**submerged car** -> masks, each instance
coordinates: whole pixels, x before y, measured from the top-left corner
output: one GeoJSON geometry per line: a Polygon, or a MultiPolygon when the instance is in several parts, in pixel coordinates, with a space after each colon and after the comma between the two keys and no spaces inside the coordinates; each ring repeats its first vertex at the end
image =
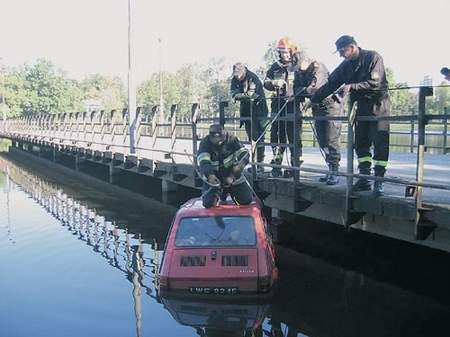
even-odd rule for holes
{"type": "Polygon", "coordinates": [[[275,263],[274,246],[268,228],[268,224],[260,203],[256,199],[249,205],[236,205],[231,199],[227,199],[218,206],[207,209],[203,207],[201,198],[194,198],[182,205],[175,216],[166,241],[164,254],[159,275],[159,285],[160,291],[180,291],[192,294],[217,295],[225,294],[229,295],[267,293],[271,290],[278,277],[278,270],[275,263]]]}

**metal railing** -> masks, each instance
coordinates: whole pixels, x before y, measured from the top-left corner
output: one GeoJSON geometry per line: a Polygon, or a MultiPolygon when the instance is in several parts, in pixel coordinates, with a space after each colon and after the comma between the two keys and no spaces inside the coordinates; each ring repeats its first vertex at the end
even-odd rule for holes
{"type": "MultiPolygon", "coordinates": [[[[43,142],[50,142],[56,147],[62,144],[94,149],[100,151],[122,152],[125,156],[132,155],[163,161],[169,160],[176,164],[175,156],[193,156],[195,164],[199,140],[206,134],[210,123],[219,123],[225,125],[228,130],[237,135],[242,140],[248,137],[238,125],[243,121],[248,120],[252,123],[259,122],[257,117],[251,111],[251,116],[246,118],[236,117],[235,105],[231,106],[226,100],[219,103],[219,111],[213,115],[207,112],[201,112],[200,105],[196,103],[192,105],[189,122],[177,120],[178,106],[172,105],[167,123],[158,123],[158,106],[153,107],[150,114],[142,115],[142,109],[138,108],[136,112],[136,120],[131,125],[135,125],[136,138],[135,153],[130,151],[130,123],[126,108],[120,113],[114,110],[109,113],[103,111],[87,113],[65,113],[54,115],[39,115],[8,119],[6,123],[0,123],[7,127],[0,130],[0,136],[12,138],[19,137],[37,139],[43,142]],[[180,141],[191,142],[192,153],[188,153],[177,150],[177,145],[180,141]],[[165,141],[163,147],[161,141],[165,141]]],[[[291,122],[298,126],[303,121],[304,128],[295,127],[293,144],[263,142],[264,146],[280,146],[288,148],[295,153],[299,152],[297,139],[302,138],[303,142],[307,142],[305,135],[310,135],[310,143],[316,146],[312,122],[321,119],[340,121],[347,125],[341,137],[347,145],[347,167],[345,172],[338,172],[338,174],[347,178],[347,203],[350,203],[352,179],[362,177],[372,180],[378,180],[405,185],[415,194],[418,218],[423,205],[422,191],[423,187],[450,190],[450,185],[427,183],[423,182],[424,170],[424,152],[429,148],[440,148],[444,154],[449,150],[447,144],[449,115],[445,109],[444,114],[426,114],[426,97],[432,95],[433,91],[432,87],[419,87],[418,102],[418,113],[405,116],[363,117],[356,117],[356,120],[373,121],[387,120],[391,123],[398,123],[402,125],[409,125],[409,130],[395,130],[390,134],[409,134],[409,144],[391,144],[391,146],[408,148],[410,152],[417,151],[416,180],[409,180],[386,177],[363,176],[353,172],[353,126],[349,119],[351,107],[340,116],[328,116],[316,117],[305,114],[288,114],[278,117],[277,121],[291,122]],[[426,126],[440,121],[441,131],[432,131],[431,134],[442,136],[442,146],[426,145],[426,126]],[[306,122],[311,126],[308,132],[306,122]]],[[[327,170],[314,169],[301,166],[296,162],[286,165],[277,165],[255,162],[255,142],[242,141],[251,147],[254,177],[256,181],[256,166],[284,168],[294,170],[294,183],[299,184],[300,172],[327,173],[327,170]]]]}

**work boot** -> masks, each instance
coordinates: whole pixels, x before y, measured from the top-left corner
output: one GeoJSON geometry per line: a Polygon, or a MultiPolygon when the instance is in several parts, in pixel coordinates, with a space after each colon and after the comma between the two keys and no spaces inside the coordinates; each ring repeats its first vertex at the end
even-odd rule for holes
{"type": "Polygon", "coordinates": [[[284,178],[292,178],[293,176],[293,170],[291,169],[285,169],[283,175],[284,178]]]}
{"type": "Polygon", "coordinates": [[[337,174],[338,170],[338,166],[336,165],[331,165],[329,166],[330,172],[326,181],[326,184],[329,185],[336,185],[339,181],[339,177],[337,174]]]}
{"type": "Polygon", "coordinates": [[[329,174],[327,172],[327,174],[323,176],[318,179],[320,183],[321,182],[327,182],[329,178],[329,174]]]}
{"type": "MultiPolygon", "coordinates": [[[[273,177],[281,177],[283,173],[281,168],[273,167],[270,175],[273,177]]],[[[282,161],[282,158],[278,159],[272,159],[271,164],[276,165],[281,165],[282,161]]]]}
{"type": "Polygon", "coordinates": [[[382,196],[384,193],[384,183],[380,181],[376,181],[374,182],[373,191],[373,195],[376,197],[382,196]]]}
{"type": "MultiPolygon", "coordinates": [[[[380,196],[384,194],[384,182],[382,181],[375,181],[373,187],[373,195],[376,197],[380,196]]],[[[374,167],[374,175],[378,177],[384,177],[385,171],[386,173],[386,169],[384,166],[376,165],[374,167]]]]}
{"type": "Polygon", "coordinates": [[[353,185],[353,190],[354,192],[363,191],[368,191],[371,189],[371,185],[369,181],[367,179],[363,178],[359,178],[357,182],[353,185]]]}
{"type": "Polygon", "coordinates": [[[281,177],[283,173],[282,174],[282,169],[280,168],[272,168],[271,174],[270,172],[271,177],[281,177]]]}

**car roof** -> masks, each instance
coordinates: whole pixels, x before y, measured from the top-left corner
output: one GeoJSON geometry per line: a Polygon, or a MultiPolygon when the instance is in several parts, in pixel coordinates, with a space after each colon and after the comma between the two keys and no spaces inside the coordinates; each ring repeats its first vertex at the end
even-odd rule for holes
{"type": "Polygon", "coordinates": [[[254,216],[258,216],[261,212],[261,208],[259,203],[255,199],[248,205],[237,205],[229,198],[225,201],[221,202],[218,206],[209,208],[204,208],[201,198],[193,198],[188,201],[180,207],[177,215],[180,217],[193,216],[206,216],[229,215],[254,216]]]}

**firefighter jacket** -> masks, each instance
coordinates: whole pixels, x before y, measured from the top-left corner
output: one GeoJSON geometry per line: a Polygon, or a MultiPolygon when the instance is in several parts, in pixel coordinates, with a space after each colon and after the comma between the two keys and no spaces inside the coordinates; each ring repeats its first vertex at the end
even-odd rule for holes
{"type": "MultiPolygon", "coordinates": [[[[305,70],[298,70],[295,72],[294,83],[294,93],[298,101],[304,102],[306,97],[310,95],[305,91],[309,87],[315,89],[320,88],[327,83],[329,75],[328,69],[326,67],[323,63],[317,61],[313,61],[309,67],[305,70]]],[[[324,112],[333,114],[339,112],[341,99],[338,95],[333,93],[333,94],[323,99],[317,104],[313,104],[312,107],[313,113],[324,112]]]]}
{"type": "Polygon", "coordinates": [[[224,142],[220,145],[216,145],[211,142],[209,136],[204,137],[200,143],[198,153],[197,160],[200,167],[200,171],[207,179],[209,175],[213,174],[217,176],[222,183],[226,177],[234,177],[233,185],[237,185],[246,181],[244,176],[240,173],[235,175],[233,172],[233,168],[237,165],[245,166],[249,161],[249,155],[247,150],[241,143],[236,136],[225,133],[225,137],[224,142]]]}
{"type": "Polygon", "coordinates": [[[251,117],[251,106],[254,114],[259,117],[266,117],[268,113],[267,103],[262,83],[256,74],[248,70],[247,69],[245,77],[241,81],[233,77],[231,81],[230,92],[232,98],[240,101],[240,117],[251,117]]]}
{"type": "Polygon", "coordinates": [[[270,91],[274,92],[273,97],[287,97],[293,95],[293,85],[295,68],[292,64],[284,65],[278,61],[273,63],[267,72],[266,77],[264,81],[264,88],[270,91]],[[273,84],[278,80],[282,80],[286,83],[282,86],[277,86],[273,84]]]}
{"type": "MultiPolygon", "coordinates": [[[[326,84],[317,90],[315,94],[310,98],[313,103],[318,103],[338,89],[343,84],[350,84],[350,98],[351,102],[358,102],[362,101],[365,105],[370,104],[380,105],[383,100],[389,100],[388,87],[384,64],[381,56],[376,51],[370,51],[359,48],[359,55],[357,59],[353,60],[344,60],[330,75],[326,84]]],[[[389,114],[389,109],[384,110],[382,109],[376,111],[381,114],[389,114]]],[[[363,114],[372,114],[374,111],[359,111],[363,114]]]]}

